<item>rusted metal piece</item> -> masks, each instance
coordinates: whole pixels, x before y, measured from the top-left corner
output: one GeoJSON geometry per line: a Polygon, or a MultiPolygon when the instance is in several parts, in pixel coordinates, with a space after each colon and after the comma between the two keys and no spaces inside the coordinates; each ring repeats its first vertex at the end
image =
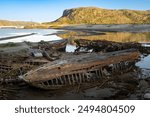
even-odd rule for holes
{"type": "MultiPolygon", "coordinates": [[[[67,58],[57,60],[51,63],[46,64],[34,70],[29,71],[29,72],[24,75],[19,78],[21,78],[28,83],[36,87],[42,88],[45,89],[55,89],[66,85],[70,85],[81,84],[81,83],[94,81],[99,79],[107,77],[110,74],[108,70],[110,69],[108,66],[112,65],[112,72],[120,70],[119,66],[115,68],[115,66],[119,65],[123,68],[122,62],[130,62],[128,63],[135,61],[139,56],[140,55],[138,51],[131,49],[130,50],[126,50],[113,52],[103,54],[97,53],[91,53],[71,56],[67,58]]],[[[129,64],[125,64],[129,67],[131,65],[129,64]]]]}

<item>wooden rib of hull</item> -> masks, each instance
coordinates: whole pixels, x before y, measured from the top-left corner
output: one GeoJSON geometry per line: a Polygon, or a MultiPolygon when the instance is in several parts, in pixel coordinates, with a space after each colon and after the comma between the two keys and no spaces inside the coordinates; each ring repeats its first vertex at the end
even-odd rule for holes
{"type": "Polygon", "coordinates": [[[132,66],[131,62],[135,61],[139,56],[139,52],[135,50],[133,50],[129,49],[131,50],[126,50],[113,52],[109,53],[102,54],[98,53],[92,53],[80,55],[74,55],[70,57],[63,59],[58,60],[51,63],[46,64],[34,70],[32,70],[26,74],[22,77],[25,81],[34,86],[45,89],[54,89],[59,87],[68,85],[81,84],[85,82],[91,82],[109,75],[109,74],[105,68],[107,66],[109,66],[111,69],[111,73],[120,69],[124,69],[124,67],[128,67],[132,66]]]}

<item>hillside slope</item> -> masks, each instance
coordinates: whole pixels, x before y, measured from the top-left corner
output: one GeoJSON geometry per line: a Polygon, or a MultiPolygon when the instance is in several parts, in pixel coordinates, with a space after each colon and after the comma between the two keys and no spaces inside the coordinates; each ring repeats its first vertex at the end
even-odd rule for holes
{"type": "Polygon", "coordinates": [[[133,10],[124,10],[126,9],[119,10],[115,10],[105,9],[93,7],[82,7],[80,8],[68,9],[64,11],[62,17],[53,22],[47,23],[44,24],[57,24],[61,25],[74,24],[150,24],[150,10],[145,11],[133,10]]]}
{"type": "Polygon", "coordinates": [[[12,21],[4,20],[0,20],[0,26],[28,26],[37,24],[39,24],[34,22],[30,22],[18,21],[12,21]]]}

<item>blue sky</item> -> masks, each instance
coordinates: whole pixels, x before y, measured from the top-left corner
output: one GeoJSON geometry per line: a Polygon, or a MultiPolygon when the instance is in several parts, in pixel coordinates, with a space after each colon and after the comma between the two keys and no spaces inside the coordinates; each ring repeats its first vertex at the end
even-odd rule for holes
{"type": "Polygon", "coordinates": [[[117,9],[126,9],[145,10],[150,10],[150,0],[0,0],[0,19],[14,20],[29,21],[43,22],[52,21],[58,18],[62,15],[64,9],[86,6],[94,6],[102,8],[117,9]]]}

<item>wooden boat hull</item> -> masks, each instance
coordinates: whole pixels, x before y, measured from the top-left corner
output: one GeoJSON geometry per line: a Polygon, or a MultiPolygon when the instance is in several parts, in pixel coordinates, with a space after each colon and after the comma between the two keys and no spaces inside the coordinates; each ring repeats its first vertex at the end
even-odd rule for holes
{"type": "Polygon", "coordinates": [[[61,40],[55,41],[52,47],[54,50],[60,51],[64,52],[66,50],[66,46],[68,42],[68,40],[67,39],[63,39],[61,40]]]}
{"type": "Polygon", "coordinates": [[[122,50],[124,51],[119,51],[102,54],[98,53],[93,53],[78,55],[73,55],[67,58],[54,61],[54,62],[46,64],[34,70],[29,71],[28,73],[21,77],[22,79],[31,85],[37,87],[45,89],[55,89],[59,88],[63,86],[70,85],[81,84],[85,82],[89,82],[97,80],[106,77],[111,74],[105,69],[112,66],[111,71],[112,74],[115,70],[117,71],[121,69],[129,68],[136,59],[138,59],[139,55],[140,55],[138,51],[134,50],[122,50]],[[116,69],[118,65],[121,65],[121,68],[116,69]]]}

